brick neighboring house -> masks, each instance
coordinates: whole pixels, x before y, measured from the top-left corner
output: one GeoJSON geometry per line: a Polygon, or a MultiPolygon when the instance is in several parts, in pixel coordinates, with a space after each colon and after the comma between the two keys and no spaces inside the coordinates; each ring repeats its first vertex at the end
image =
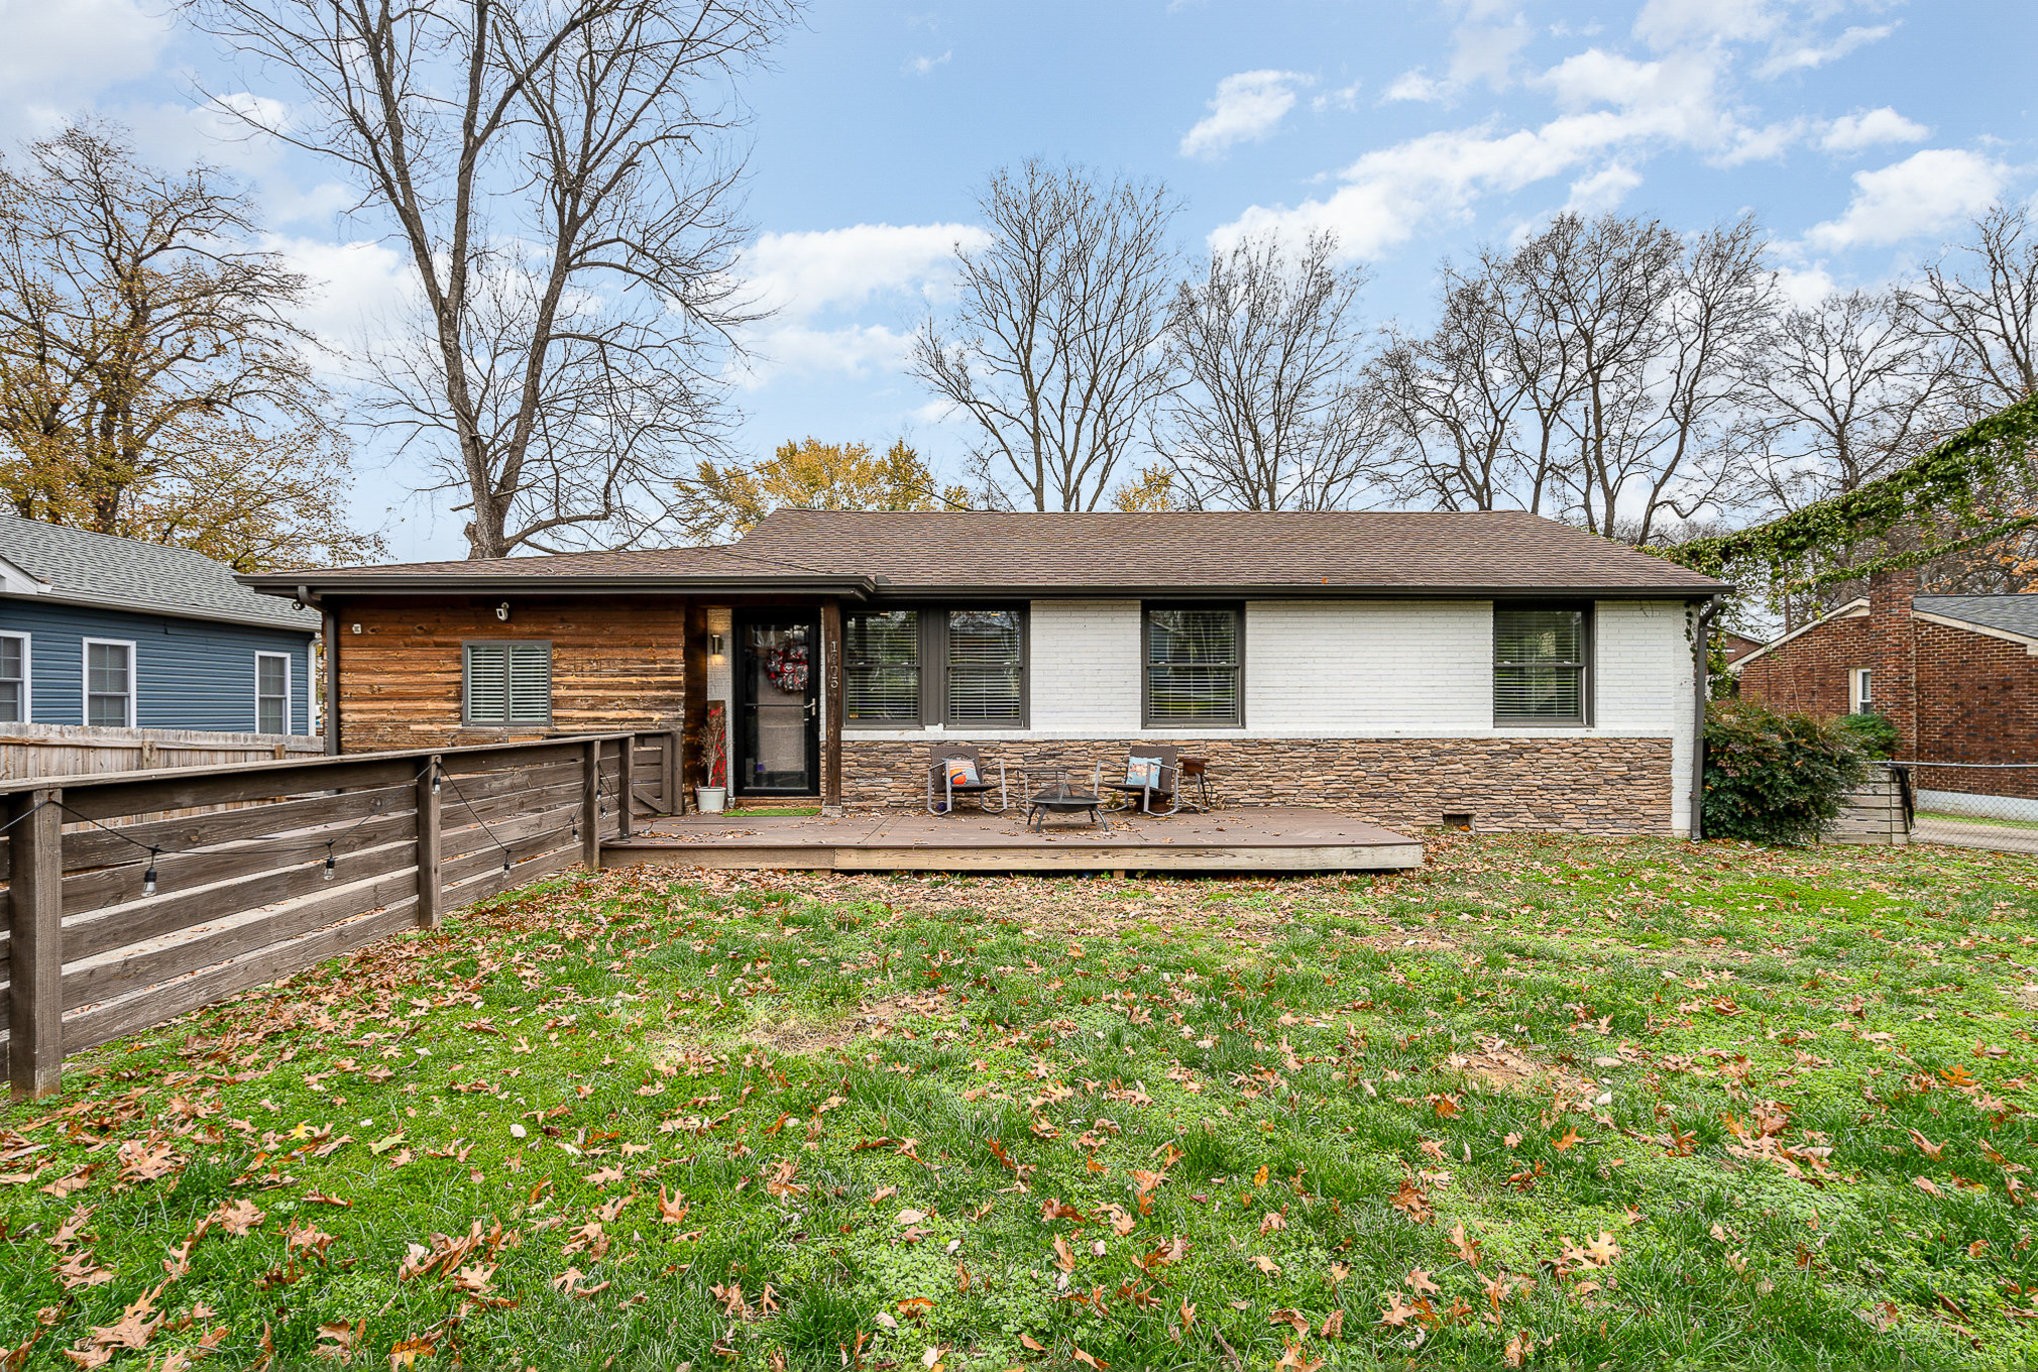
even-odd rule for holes
{"type": "Polygon", "coordinates": [[[1166,742],[1203,759],[1227,802],[1330,805],[1384,824],[1433,825],[1454,814],[1481,828],[1684,834],[1691,828],[1698,695],[1694,623],[1721,583],[1601,538],[1527,513],[881,513],[781,509],[734,545],[259,574],[248,585],[317,606],[325,614],[332,746],[351,752],[626,729],[679,729],[687,784],[699,784],[709,719],[724,719],[729,781],[737,798],[808,797],[826,806],[920,806],[933,744],[975,743],[991,766],[1124,764],[1135,742],[1166,742]]]}
{"type": "Polygon", "coordinates": [[[1742,696],[1779,708],[1829,716],[1872,709],[1888,718],[1899,732],[1898,757],[1923,763],[2026,764],[2002,771],[1921,765],[1913,772],[1922,807],[2002,813],[2003,796],[2030,802],[2031,817],[2038,818],[2038,595],[1920,595],[1915,571],[1871,577],[1868,594],[1734,662],[1742,696]]]}

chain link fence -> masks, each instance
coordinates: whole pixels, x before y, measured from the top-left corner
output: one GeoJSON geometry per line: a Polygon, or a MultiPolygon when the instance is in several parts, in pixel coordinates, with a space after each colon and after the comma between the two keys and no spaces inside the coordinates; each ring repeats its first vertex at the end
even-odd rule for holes
{"type": "Polygon", "coordinates": [[[2038,762],[1976,763],[1904,759],[1891,763],[1904,787],[1912,813],[1912,840],[2038,854],[2038,762]]]}

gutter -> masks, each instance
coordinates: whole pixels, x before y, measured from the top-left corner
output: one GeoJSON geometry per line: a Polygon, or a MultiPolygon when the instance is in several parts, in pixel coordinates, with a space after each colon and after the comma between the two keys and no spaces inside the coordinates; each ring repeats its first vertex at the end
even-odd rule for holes
{"type": "Polygon", "coordinates": [[[244,574],[235,579],[260,594],[304,600],[307,594],[315,598],[336,594],[365,595],[385,594],[570,595],[667,592],[700,595],[870,595],[878,583],[868,577],[785,579],[678,579],[660,576],[510,576],[470,577],[435,575],[374,574],[350,578],[333,578],[314,584],[260,574],[244,574]]]}
{"type": "Polygon", "coordinates": [[[708,596],[790,595],[843,596],[897,600],[1165,599],[1230,598],[1283,599],[1335,598],[1512,600],[1561,598],[1675,600],[1719,594],[1730,587],[1550,584],[1537,586],[1283,583],[1209,583],[1011,584],[991,582],[903,584],[865,576],[799,580],[753,579],[679,580],[663,577],[484,577],[414,576],[389,574],[325,581],[315,588],[288,580],[247,575],[242,583],[263,594],[303,599],[307,591],[314,595],[570,595],[675,593],[708,596]]]}

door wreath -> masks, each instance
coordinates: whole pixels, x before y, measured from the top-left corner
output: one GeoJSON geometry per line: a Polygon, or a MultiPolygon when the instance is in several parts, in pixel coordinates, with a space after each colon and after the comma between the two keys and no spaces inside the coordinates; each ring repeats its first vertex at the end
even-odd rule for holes
{"type": "Polygon", "coordinates": [[[767,679],[775,688],[788,693],[804,693],[808,686],[810,669],[808,649],[802,643],[791,646],[771,649],[766,653],[764,665],[767,679]]]}

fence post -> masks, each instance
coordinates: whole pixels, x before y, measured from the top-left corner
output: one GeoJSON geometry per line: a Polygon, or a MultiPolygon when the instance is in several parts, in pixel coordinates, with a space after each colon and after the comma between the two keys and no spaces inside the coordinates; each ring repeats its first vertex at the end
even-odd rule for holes
{"type": "Polygon", "coordinates": [[[633,800],[634,734],[625,734],[619,738],[619,837],[630,838],[633,831],[633,800]]]}
{"type": "Polygon", "coordinates": [[[17,1099],[51,1094],[59,1090],[62,1058],[62,879],[63,875],[61,789],[38,789],[16,796],[6,810],[11,842],[9,1072],[12,1095],[17,1099]]]}
{"type": "Polygon", "coordinates": [[[416,814],[417,918],[420,927],[435,928],[441,923],[442,839],[441,795],[437,783],[442,760],[440,755],[433,754],[416,783],[416,814]]]}
{"type": "Polygon", "coordinates": [[[583,864],[591,871],[598,871],[600,862],[600,769],[602,745],[599,739],[587,741],[585,748],[581,826],[583,864]]]}
{"type": "Polygon", "coordinates": [[[675,728],[668,732],[665,745],[664,798],[667,815],[680,816],[684,810],[681,758],[683,743],[683,729],[675,728]]]}

